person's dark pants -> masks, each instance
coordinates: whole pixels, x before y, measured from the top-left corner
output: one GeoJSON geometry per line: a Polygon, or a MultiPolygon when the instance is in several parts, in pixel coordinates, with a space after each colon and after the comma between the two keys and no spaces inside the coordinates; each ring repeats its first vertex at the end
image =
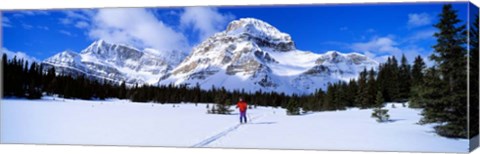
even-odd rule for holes
{"type": "Polygon", "coordinates": [[[247,121],[246,115],[246,111],[242,112],[240,112],[240,123],[246,123],[247,121]],[[244,122],[242,122],[243,119],[244,122]]]}

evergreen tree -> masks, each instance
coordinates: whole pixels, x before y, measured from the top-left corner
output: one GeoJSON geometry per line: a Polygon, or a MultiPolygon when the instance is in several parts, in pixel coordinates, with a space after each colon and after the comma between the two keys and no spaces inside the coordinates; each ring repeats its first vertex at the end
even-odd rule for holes
{"type": "Polygon", "coordinates": [[[368,75],[366,68],[364,68],[364,70],[360,73],[358,81],[358,88],[356,102],[358,103],[357,107],[358,106],[361,108],[366,108],[369,103],[368,95],[367,84],[367,73],[368,75]]]}
{"type": "Polygon", "coordinates": [[[389,120],[390,116],[387,109],[382,109],[384,105],[384,100],[383,95],[381,91],[378,91],[376,95],[375,103],[375,107],[371,116],[372,117],[378,120],[376,121],[379,122],[385,122],[389,120]]]}
{"type": "Polygon", "coordinates": [[[388,57],[386,63],[382,64],[379,65],[378,73],[377,78],[377,89],[381,91],[386,102],[388,102],[393,101],[397,99],[399,94],[399,87],[400,83],[399,78],[399,69],[397,65],[398,65],[395,56],[391,56],[393,57],[388,57]]]}
{"type": "Polygon", "coordinates": [[[466,29],[465,25],[457,26],[462,22],[458,18],[456,13],[451,4],[443,6],[442,13],[439,15],[440,19],[438,23],[434,25],[439,31],[433,35],[437,38],[437,44],[433,46],[434,48],[434,53],[429,57],[434,61],[440,75],[440,81],[432,85],[426,85],[428,90],[434,90],[438,97],[432,97],[428,95],[421,95],[422,99],[424,99],[425,107],[422,113],[423,116],[422,123],[439,123],[435,128],[437,134],[448,137],[460,137],[464,138],[468,136],[467,129],[467,85],[465,81],[467,77],[467,52],[465,48],[466,44],[466,29]]]}
{"type": "Polygon", "coordinates": [[[10,74],[11,74],[9,70],[10,70],[10,66],[8,65],[7,56],[5,53],[2,56],[2,65],[0,69],[2,69],[2,79],[1,83],[4,85],[3,88],[3,97],[6,96],[10,96],[11,90],[11,83],[5,82],[7,81],[11,81],[9,73],[10,74]]]}
{"type": "Polygon", "coordinates": [[[300,113],[300,109],[299,105],[297,101],[293,99],[291,99],[288,101],[287,108],[287,115],[299,115],[300,113]]]}
{"type": "Polygon", "coordinates": [[[402,83],[397,85],[399,85],[399,89],[398,99],[403,102],[407,100],[408,99],[410,94],[411,80],[411,67],[408,63],[408,61],[405,56],[406,55],[402,55],[400,69],[399,67],[399,72],[398,76],[399,82],[401,82],[402,83]]]}
{"type": "Polygon", "coordinates": [[[29,79],[30,78],[27,84],[28,84],[27,93],[26,95],[28,99],[40,99],[42,95],[41,89],[38,84],[39,84],[39,80],[41,75],[37,64],[34,62],[33,62],[30,67],[28,74],[29,79]]]}
{"type": "Polygon", "coordinates": [[[375,76],[376,78],[375,71],[372,69],[374,68],[371,68],[368,74],[367,88],[367,92],[366,95],[367,99],[366,106],[369,107],[374,106],[374,104],[377,92],[377,86],[375,76]]]}
{"type": "Polygon", "coordinates": [[[385,100],[390,100],[389,98],[389,94],[387,92],[387,88],[389,80],[387,77],[387,68],[386,64],[380,64],[378,68],[377,81],[377,91],[383,92],[382,93],[382,94],[385,100]]]}
{"type": "Polygon", "coordinates": [[[388,81],[387,84],[388,85],[386,88],[390,98],[389,99],[388,101],[398,101],[400,92],[399,88],[400,86],[401,81],[399,79],[399,70],[398,63],[395,56],[392,56],[390,63],[387,63],[388,76],[387,74],[388,81]]]}
{"type": "Polygon", "coordinates": [[[52,95],[55,91],[55,84],[57,84],[53,81],[56,81],[56,74],[55,69],[56,68],[52,67],[51,68],[47,70],[47,72],[44,82],[43,81],[44,87],[44,91],[48,93],[46,94],[52,95]]]}
{"type": "Polygon", "coordinates": [[[470,104],[469,108],[470,112],[469,136],[470,138],[475,137],[477,134],[478,136],[479,124],[478,118],[479,114],[479,68],[479,62],[480,64],[479,57],[479,19],[478,12],[476,12],[475,19],[473,23],[470,27],[469,36],[470,49],[469,54],[470,58],[469,63],[470,67],[469,71],[470,77],[469,90],[470,94],[470,104]]]}
{"type": "Polygon", "coordinates": [[[354,107],[356,103],[355,99],[357,96],[356,94],[358,90],[358,86],[356,81],[353,79],[351,79],[348,84],[348,86],[345,92],[346,96],[347,103],[346,106],[349,107],[354,107]]]}
{"type": "MultiPolygon", "coordinates": [[[[310,101],[313,105],[314,106],[313,109],[315,111],[321,111],[323,110],[322,105],[324,103],[324,99],[326,94],[325,93],[322,89],[318,89],[315,93],[311,98],[311,101],[310,101]]],[[[354,91],[354,93],[352,94],[354,94],[358,91],[354,91]]],[[[284,95],[281,96],[284,97],[284,95]]]]}
{"type": "Polygon", "coordinates": [[[413,65],[411,73],[412,77],[412,79],[411,86],[414,87],[421,84],[423,80],[423,72],[426,68],[426,65],[423,59],[419,54],[415,59],[414,61],[414,65],[413,65]]]}
{"type": "Polygon", "coordinates": [[[376,95],[375,103],[375,107],[383,107],[384,102],[383,93],[380,91],[378,91],[376,95]]]}
{"type": "Polygon", "coordinates": [[[23,97],[25,96],[27,83],[26,81],[30,81],[25,77],[28,77],[28,62],[25,63],[22,59],[16,59],[16,55],[13,60],[13,73],[11,77],[12,81],[13,81],[12,84],[13,95],[17,97],[23,97]]]}
{"type": "Polygon", "coordinates": [[[347,105],[349,104],[349,98],[347,97],[351,96],[350,94],[346,93],[348,88],[348,86],[346,82],[341,81],[336,84],[335,101],[335,110],[345,110],[347,105]]]}
{"type": "Polygon", "coordinates": [[[329,84],[327,88],[327,92],[325,96],[323,106],[322,104],[322,109],[325,110],[335,110],[336,98],[336,88],[335,84],[329,84]]]}
{"type": "Polygon", "coordinates": [[[230,99],[228,99],[228,95],[226,90],[223,86],[218,92],[216,92],[215,100],[216,106],[214,107],[212,107],[212,109],[211,113],[218,114],[229,114],[233,111],[230,108],[230,99]]]}
{"type": "Polygon", "coordinates": [[[423,105],[420,100],[421,100],[420,95],[422,89],[423,91],[424,81],[424,70],[427,69],[422,57],[421,56],[417,56],[415,59],[414,64],[412,70],[412,82],[410,96],[409,103],[409,107],[412,108],[423,108],[423,105]]]}
{"type": "MultiPolygon", "coordinates": [[[[120,86],[118,96],[116,96],[120,99],[125,99],[127,94],[127,92],[126,83],[123,81],[120,86]]],[[[104,84],[105,86],[105,83],[104,84]]]]}

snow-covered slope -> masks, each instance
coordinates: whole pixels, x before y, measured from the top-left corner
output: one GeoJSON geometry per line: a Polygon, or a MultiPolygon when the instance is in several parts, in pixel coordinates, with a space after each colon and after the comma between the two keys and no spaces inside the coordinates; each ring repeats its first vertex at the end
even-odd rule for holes
{"type": "Polygon", "coordinates": [[[43,64],[47,66],[54,66],[59,74],[63,74],[82,75],[119,82],[123,82],[124,81],[130,84],[156,83],[160,77],[164,75],[174,67],[179,64],[186,54],[174,51],[164,52],[157,51],[153,49],[148,49],[140,50],[126,45],[114,44],[100,40],[95,42],[79,53],[68,51],[61,52],[43,61],[43,64]]]}
{"type": "Polygon", "coordinates": [[[317,54],[312,52],[297,50],[293,41],[289,35],[281,32],[277,29],[269,24],[260,20],[251,18],[243,18],[230,23],[225,31],[216,34],[195,47],[188,57],[179,65],[168,74],[160,79],[160,84],[186,84],[192,86],[199,84],[203,89],[208,89],[213,86],[218,87],[224,87],[229,90],[243,90],[251,92],[260,91],[258,90],[267,91],[283,92],[287,94],[306,94],[311,93],[320,88],[325,88],[329,82],[335,82],[341,80],[346,80],[357,77],[360,71],[364,68],[371,68],[377,66],[377,62],[358,53],[344,54],[334,51],[328,52],[324,54],[317,54]]]}
{"type": "Polygon", "coordinates": [[[465,139],[450,139],[436,135],[433,129],[434,125],[422,125],[416,124],[421,118],[421,110],[406,108],[400,104],[396,104],[396,108],[386,105],[392,121],[385,123],[378,123],[371,117],[372,109],[360,109],[354,108],[343,111],[317,112],[298,116],[287,116],[285,109],[265,107],[250,108],[247,113],[248,123],[240,125],[237,110],[231,115],[222,115],[206,114],[206,104],[175,104],[176,108],[171,104],[132,103],[127,100],[92,101],[45,97],[41,100],[1,99],[0,118],[0,143],[54,144],[122,145],[141,146],[210,147],[235,148],[301,149],[383,151],[448,152],[463,153],[468,152],[469,141],[465,139]]]}

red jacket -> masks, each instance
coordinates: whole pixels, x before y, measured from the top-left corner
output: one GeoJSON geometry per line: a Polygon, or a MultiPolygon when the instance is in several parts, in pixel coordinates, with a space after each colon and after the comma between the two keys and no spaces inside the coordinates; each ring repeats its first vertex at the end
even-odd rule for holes
{"type": "Polygon", "coordinates": [[[239,107],[240,112],[245,112],[247,109],[247,103],[244,101],[239,101],[237,104],[238,109],[239,107]]]}

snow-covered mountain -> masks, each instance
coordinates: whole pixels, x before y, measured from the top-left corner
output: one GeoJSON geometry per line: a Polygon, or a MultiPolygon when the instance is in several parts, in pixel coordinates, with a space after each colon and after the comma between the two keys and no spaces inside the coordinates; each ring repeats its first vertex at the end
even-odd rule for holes
{"type": "Polygon", "coordinates": [[[251,92],[260,91],[267,91],[284,92],[287,94],[306,94],[311,93],[320,88],[325,88],[329,82],[335,82],[341,80],[346,80],[357,77],[360,71],[366,68],[376,67],[379,63],[358,53],[345,54],[335,51],[331,51],[324,54],[317,54],[312,52],[297,50],[293,41],[289,35],[280,31],[269,24],[260,20],[251,18],[243,18],[230,23],[225,31],[217,33],[195,47],[188,57],[174,69],[160,79],[159,84],[169,84],[173,83],[177,85],[184,84],[194,86],[198,84],[204,89],[208,89],[213,86],[218,87],[224,87],[229,90],[243,90],[251,92]]]}
{"type": "Polygon", "coordinates": [[[178,85],[185,84],[191,86],[200,85],[202,89],[209,89],[213,87],[224,87],[229,90],[244,90],[248,92],[263,91],[283,92],[287,94],[309,94],[320,88],[325,89],[328,84],[342,80],[346,81],[357,77],[360,71],[378,66],[377,62],[361,54],[355,53],[344,54],[337,51],[331,51],[321,54],[296,49],[295,44],[290,35],[282,32],[266,22],[252,18],[243,18],[231,22],[224,31],[215,34],[193,48],[189,54],[179,51],[159,51],[152,49],[138,49],[125,45],[109,43],[102,40],[96,41],[79,53],[68,51],[61,52],[43,61],[44,68],[55,67],[58,74],[85,75],[92,78],[103,79],[119,82],[125,82],[131,85],[136,84],[147,84],[160,85],[173,84],[178,85]]]}
{"type": "Polygon", "coordinates": [[[148,49],[140,50],[126,45],[114,44],[101,40],[95,42],[79,53],[71,51],[65,51],[57,54],[43,61],[44,66],[56,68],[57,73],[75,75],[85,75],[89,77],[119,82],[125,82],[131,84],[145,84],[143,83],[151,84],[156,83],[160,77],[164,75],[171,70],[183,60],[186,55],[185,53],[178,51],[159,52],[153,49],[148,49]]]}

